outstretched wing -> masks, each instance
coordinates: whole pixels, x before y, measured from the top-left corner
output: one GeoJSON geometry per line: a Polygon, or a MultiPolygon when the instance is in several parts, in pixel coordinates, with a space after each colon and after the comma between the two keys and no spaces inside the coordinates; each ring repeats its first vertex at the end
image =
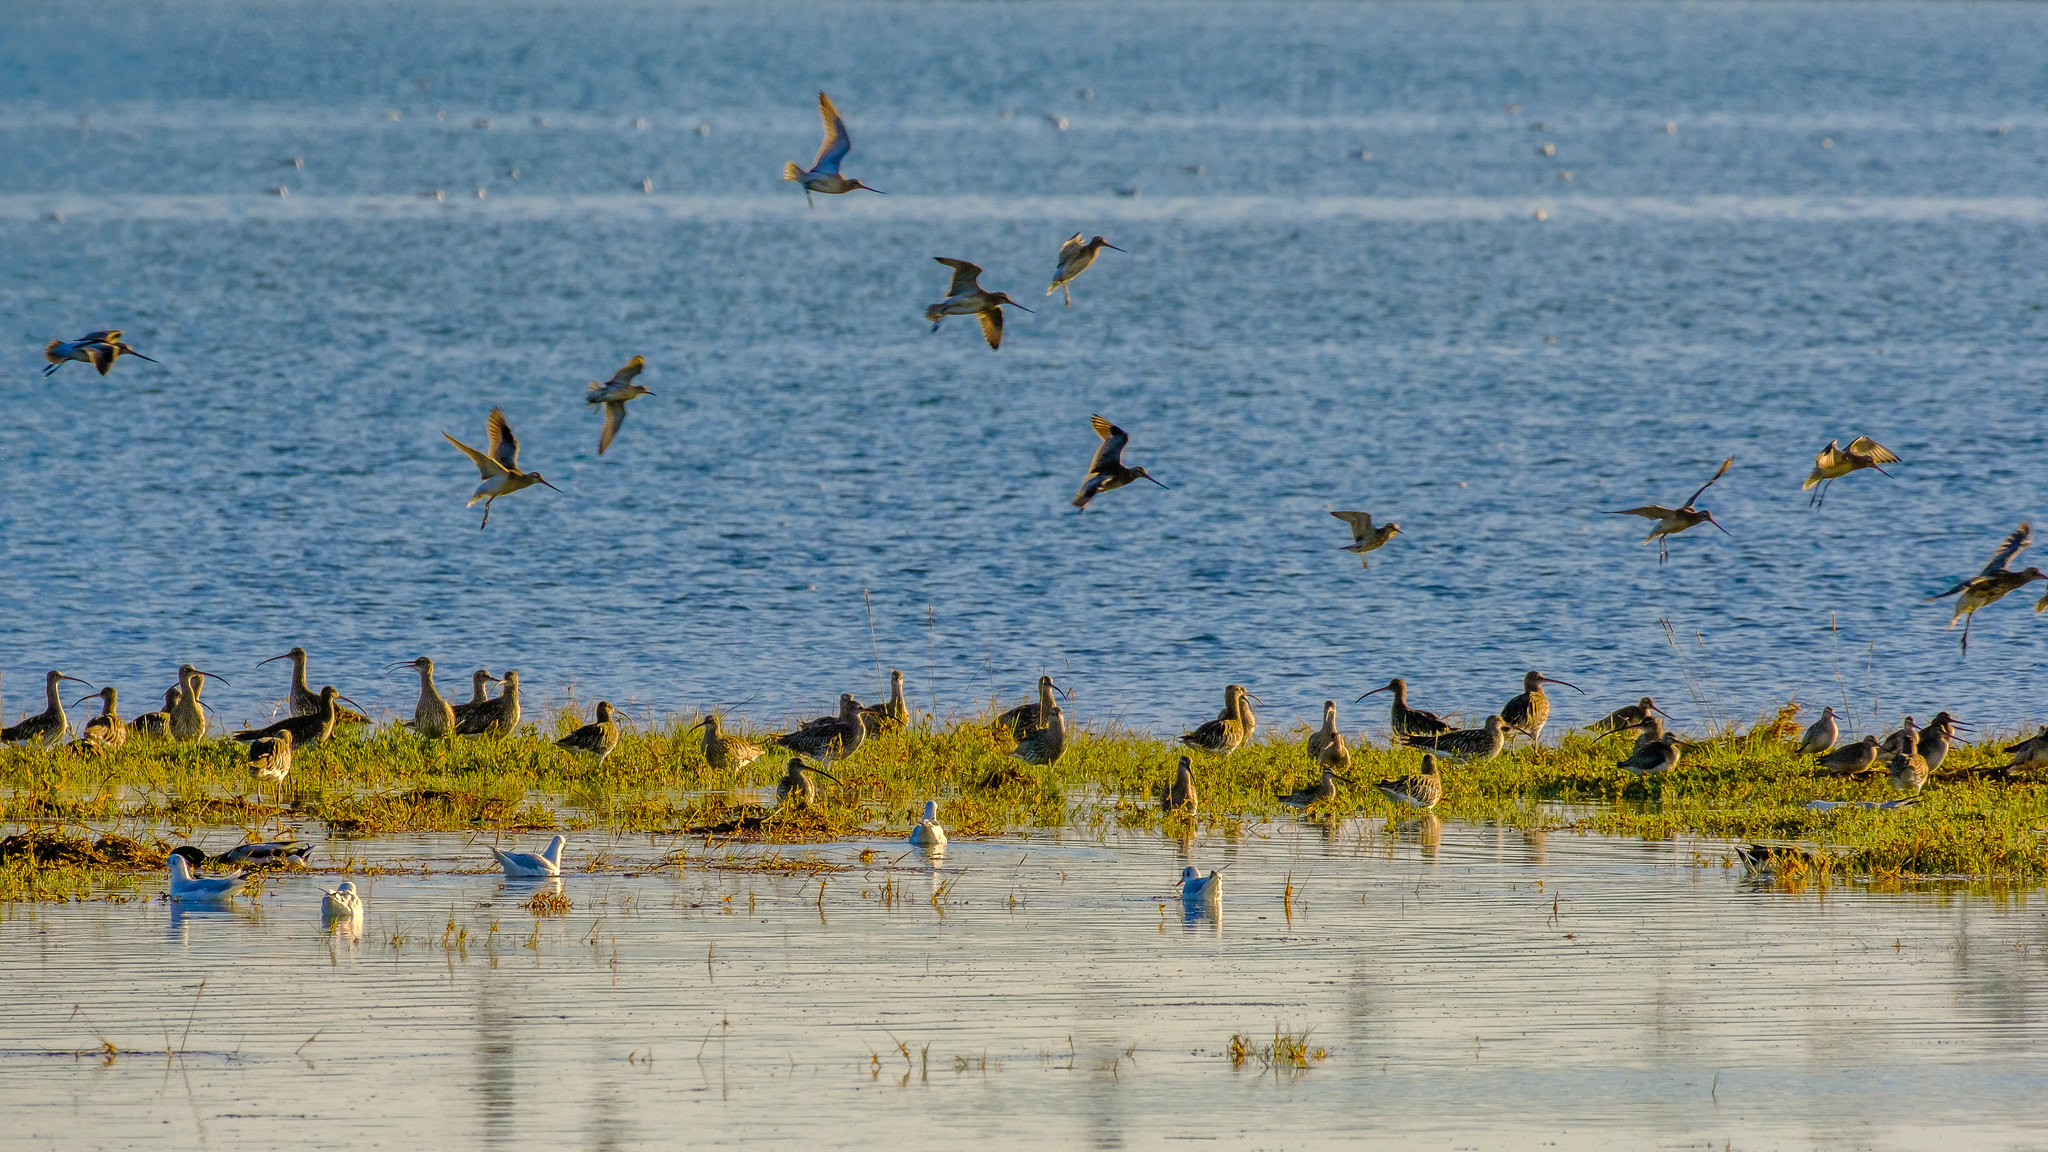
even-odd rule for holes
{"type": "Polygon", "coordinates": [[[622,367],[613,374],[608,383],[612,386],[624,385],[633,381],[645,368],[644,357],[636,355],[622,367]]]}
{"type": "Polygon", "coordinates": [[[496,460],[456,439],[444,431],[444,438],[470,458],[479,471],[481,480],[490,480],[507,471],[496,460]]]}
{"type": "Polygon", "coordinates": [[[1849,446],[1848,451],[1850,455],[1865,458],[1876,464],[1895,463],[1900,462],[1900,458],[1867,436],[1858,436],[1849,446]]]}
{"type": "Polygon", "coordinates": [[[934,257],[935,261],[954,270],[946,294],[949,298],[978,290],[978,278],[983,270],[980,266],[959,259],[943,257],[934,257]]]}
{"type": "Polygon", "coordinates": [[[991,349],[999,349],[1002,341],[1004,326],[1004,318],[1000,307],[978,313],[978,317],[984,337],[991,349]]]}
{"type": "Polygon", "coordinates": [[[1731,456],[1725,460],[1715,474],[1707,483],[1702,485],[1681,507],[1691,508],[1700,496],[1715,483],[1732,467],[1733,457],[1731,456]]]}
{"type": "Polygon", "coordinates": [[[1091,473],[1077,492],[1072,502],[1073,506],[1084,510],[1099,491],[1102,484],[1106,477],[1099,473],[1091,473]]]}
{"type": "Polygon", "coordinates": [[[605,404],[605,420],[600,439],[599,452],[602,456],[612,443],[626,416],[626,404],[622,401],[612,401],[605,404]]]}
{"type": "Polygon", "coordinates": [[[1059,263],[1062,267],[1076,254],[1084,248],[1085,244],[1082,233],[1078,232],[1063,242],[1059,251],[1059,263]]]}
{"type": "Polygon", "coordinates": [[[1649,505],[1623,510],[1607,510],[1605,514],[1635,515],[1658,520],[1668,519],[1674,515],[1675,510],[1663,506],[1649,505]]]}
{"type": "Polygon", "coordinates": [[[1120,456],[1129,439],[1128,433],[1098,414],[1091,416],[1091,428],[1103,439],[1091,464],[1091,474],[1117,471],[1121,469],[1120,456]]]}
{"type": "Polygon", "coordinates": [[[2013,532],[2006,537],[2000,547],[1979,575],[1987,575],[2002,573],[2016,556],[2031,543],[2031,529],[2030,522],[2022,522],[2013,532]]]}
{"type": "Polygon", "coordinates": [[[487,418],[488,446],[489,455],[507,471],[517,471],[519,445],[507,419],[501,409],[493,408],[487,418]]]}
{"type": "Polygon", "coordinates": [[[820,112],[824,130],[824,136],[813,166],[813,173],[837,173],[841,162],[850,149],[850,136],[840,114],[827,94],[821,90],[818,94],[820,112]]]}
{"type": "Polygon", "coordinates": [[[1330,515],[1346,522],[1350,527],[1355,542],[1361,542],[1371,537],[1374,531],[1372,516],[1368,513],[1356,511],[1332,511],[1330,515]]]}

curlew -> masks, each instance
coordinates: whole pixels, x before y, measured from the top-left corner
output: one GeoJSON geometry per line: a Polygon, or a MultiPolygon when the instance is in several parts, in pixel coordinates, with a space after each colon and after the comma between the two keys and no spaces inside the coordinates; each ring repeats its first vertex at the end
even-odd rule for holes
{"type": "Polygon", "coordinates": [[[1099,235],[1083,243],[1082,234],[1078,232],[1062,243],[1054,277],[1045,294],[1050,297],[1056,290],[1063,293],[1066,307],[1071,308],[1072,304],[1070,287],[1071,281],[1092,265],[1103,248],[1124,252],[1099,235]]]}
{"type": "Polygon", "coordinates": [[[890,676],[891,687],[889,701],[863,707],[861,712],[869,718],[869,726],[878,732],[885,726],[900,727],[906,723],[909,711],[904,691],[904,675],[901,670],[892,669],[890,676]]]}
{"type": "Polygon", "coordinates": [[[1526,672],[1523,683],[1523,692],[1511,698],[1502,708],[1500,714],[1505,724],[1533,740],[1539,740],[1550,713],[1551,706],[1542,686],[1547,683],[1562,685],[1583,693],[1577,686],[1533,671],[1526,672]]]}
{"type": "MultiPolygon", "coordinates": [[[[308,667],[308,654],[302,647],[294,646],[285,653],[260,661],[257,666],[280,660],[291,660],[292,674],[287,699],[290,714],[296,716],[315,715],[319,707],[319,694],[310,689],[307,677],[308,667]]],[[[340,724],[367,724],[369,719],[363,714],[344,708],[338,714],[340,724]]]]}
{"type": "Polygon", "coordinates": [[[231,734],[233,739],[247,743],[271,738],[286,732],[291,733],[293,746],[300,749],[321,746],[331,739],[339,720],[341,709],[337,701],[344,699],[333,686],[329,685],[320,690],[318,710],[311,716],[292,716],[259,729],[242,730],[231,734]]]}
{"type": "Polygon", "coordinates": [[[200,697],[207,677],[229,683],[217,675],[184,663],[178,670],[179,698],[171,709],[171,733],[174,740],[182,742],[204,740],[209,727],[200,697]]]}
{"type": "Polygon", "coordinates": [[[1349,524],[1354,542],[1342,550],[1360,555],[1362,568],[1369,569],[1369,560],[1366,554],[1384,545],[1393,537],[1402,533],[1399,524],[1390,522],[1375,529],[1371,514],[1360,511],[1331,511],[1331,515],[1349,524]]]}
{"type": "MultiPolygon", "coordinates": [[[[1947,628],[1952,629],[1957,618],[1964,619],[1965,626],[1960,649],[1966,656],[1970,624],[1975,612],[2035,580],[2048,580],[2048,574],[2038,567],[2030,567],[2017,572],[2009,570],[2009,563],[2031,543],[2031,522],[2022,522],[2004,541],[1980,573],[1926,600],[1930,602],[1961,593],[1947,628]]],[[[2048,606],[2048,596],[2034,606],[2037,612],[2048,606]]]]}
{"type": "Polygon", "coordinates": [[[1899,462],[1899,457],[1866,436],[1857,436],[1846,449],[1841,449],[1833,439],[1816,455],[1814,468],[1802,485],[1802,490],[1819,488],[1810,499],[1810,506],[1824,506],[1825,496],[1833,481],[1861,469],[1873,469],[1889,477],[1880,465],[1899,462]]]}
{"type": "Polygon", "coordinates": [[[2010,746],[2004,747],[2003,751],[2012,756],[2012,761],[1999,770],[2002,775],[2009,778],[2013,772],[2048,767],[2048,725],[2044,725],[2036,735],[2010,746]]]}
{"type": "Polygon", "coordinates": [[[487,526],[491,506],[495,499],[538,484],[560,492],[537,471],[528,472],[520,470],[518,460],[519,444],[502,410],[494,407],[487,416],[488,454],[480,452],[444,432],[444,438],[470,458],[479,471],[481,482],[465,506],[470,507],[482,499],[486,509],[479,529],[487,526]]]}
{"type": "Polygon", "coordinates": [[[451,705],[458,731],[462,722],[491,701],[485,689],[488,684],[499,682],[498,678],[491,675],[487,669],[478,668],[472,675],[472,697],[465,703],[451,705]]]}
{"type": "Polygon", "coordinates": [[[1031,765],[1044,766],[1056,764],[1063,755],[1066,748],[1067,733],[1063,712],[1058,704],[1053,703],[1045,724],[1028,732],[1018,740],[1010,755],[1031,765]]]}
{"type": "Polygon", "coordinates": [[[1361,702],[1371,695],[1381,692],[1391,692],[1393,699],[1390,716],[1390,726],[1397,740],[1413,736],[1431,736],[1451,730],[1451,725],[1435,713],[1409,707],[1407,700],[1407,685],[1402,678],[1394,678],[1380,688],[1374,689],[1359,697],[1356,702],[1361,702]]]}
{"type": "Polygon", "coordinates": [[[1337,796],[1336,775],[1332,768],[1325,766],[1321,770],[1320,782],[1279,797],[1282,803],[1299,808],[1309,808],[1332,800],[1337,796]]]}
{"type": "Polygon", "coordinates": [[[42,372],[46,378],[67,362],[76,361],[92,364],[101,376],[107,375],[120,355],[128,355],[153,363],[160,363],[122,342],[122,330],[100,330],[71,341],[53,340],[46,345],[45,355],[48,365],[42,372]]]}
{"type": "Polygon", "coordinates": [[[88,720],[80,730],[79,738],[73,745],[78,748],[103,753],[119,748],[125,743],[129,734],[129,727],[118,714],[118,695],[116,687],[108,686],[73,702],[73,707],[95,697],[102,701],[102,709],[99,715],[88,720]]]}
{"type": "Polygon", "coordinates": [[[587,404],[602,405],[604,409],[604,423],[599,442],[599,456],[603,455],[611,445],[626,417],[626,402],[641,396],[654,394],[651,390],[633,381],[646,368],[643,356],[635,355],[606,382],[592,381],[587,387],[586,400],[587,404]]]}
{"type": "Polygon", "coordinates": [[[1611,734],[1641,727],[1653,713],[1668,716],[1650,696],[1644,696],[1635,704],[1622,706],[1587,727],[1589,732],[1611,734]]]}
{"type": "Polygon", "coordinates": [[[1054,692],[1066,694],[1066,690],[1057,685],[1049,675],[1041,675],[1037,684],[1038,699],[1007,710],[996,717],[995,724],[1008,728],[1014,738],[1020,738],[1026,733],[1042,725],[1054,706],[1054,692]]]}
{"type": "Polygon", "coordinates": [[[1457,729],[1429,735],[1411,734],[1404,738],[1408,746],[1431,750],[1458,759],[1491,759],[1498,755],[1504,746],[1506,737],[1503,718],[1498,714],[1487,716],[1482,727],[1473,729],[1457,729]]]}
{"type": "Polygon", "coordinates": [[[842,694],[838,716],[815,719],[793,731],[771,738],[773,743],[800,755],[808,755],[820,760],[827,768],[833,763],[851,756],[866,742],[867,724],[858,701],[849,694],[842,694]]]}
{"type": "Polygon", "coordinates": [[[179,688],[173,686],[164,693],[164,709],[141,714],[127,723],[131,735],[162,740],[172,740],[172,718],[180,703],[183,694],[179,688]]]}
{"type": "Polygon", "coordinates": [[[420,690],[413,718],[407,723],[420,737],[437,740],[454,734],[456,720],[453,707],[439,693],[434,681],[434,666],[430,657],[423,655],[411,661],[401,662],[388,666],[387,671],[401,667],[410,667],[416,671],[420,680],[420,690]]]}
{"type": "Polygon", "coordinates": [[[1307,738],[1306,747],[1310,759],[1320,765],[1340,771],[1348,771],[1351,765],[1351,755],[1337,722],[1336,705],[1335,700],[1325,700],[1323,707],[1322,726],[1307,738]]]}
{"type": "Polygon", "coordinates": [[[597,704],[595,722],[578,728],[556,741],[557,746],[571,752],[595,756],[600,769],[619,744],[621,736],[615,712],[609,701],[601,700],[597,704]]]}
{"type": "Polygon", "coordinates": [[[275,783],[281,805],[283,783],[293,768],[292,754],[295,741],[292,729],[279,730],[274,736],[250,740],[247,751],[247,765],[260,802],[263,783],[267,781],[275,783]]]}
{"type": "Polygon", "coordinates": [[[792,755],[786,764],[784,775],[777,785],[776,796],[778,805],[793,802],[800,806],[808,806],[815,802],[817,793],[815,782],[809,776],[814,773],[836,781],[837,779],[823,769],[806,763],[800,757],[792,755]]]}
{"type": "Polygon", "coordinates": [[[878,190],[840,174],[841,163],[852,147],[850,137],[843,119],[828,95],[821,90],[818,94],[818,105],[824,129],[824,138],[810,170],[801,169],[794,161],[787,162],[783,171],[783,180],[799,183],[806,192],[807,204],[814,208],[813,193],[833,195],[845,194],[858,189],[884,194],[878,190]]]}
{"type": "Polygon", "coordinates": [[[694,727],[704,728],[703,751],[707,766],[716,771],[737,771],[761,757],[763,750],[757,746],[744,740],[724,734],[720,717],[717,713],[707,713],[694,727]]]}
{"type": "Polygon", "coordinates": [[[1664,775],[1675,771],[1681,762],[1681,749],[1689,744],[1669,734],[1643,744],[1628,757],[1616,763],[1618,768],[1637,776],[1664,775]]]}
{"type": "Polygon", "coordinates": [[[52,747],[62,742],[69,733],[69,722],[64,710],[59,686],[62,682],[69,681],[83,684],[90,688],[97,687],[84,680],[51,669],[46,675],[46,709],[41,713],[24,719],[18,723],[0,730],[0,743],[13,743],[22,742],[52,747]]]}
{"type": "Polygon", "coordinates": [[[1091,416],[1091,427],[1101,440],[1083,484],[1072,500],[1073,507],[1084,510],[1094,498],[1102,493],[1131,483],[1140,478],[1153,482],[1163,488],[1168,487],[1149,475],[1143,467],[1127,467],[1122,462],[1121,455],[1129,440],[1129,434],[1098,414],[1091,416]]]}
{"type": "Polygon", "coordinates": [[[1668,561],[1668,536],[1686,531],[1702,523],[1710,523],[1726,534],[1726,529],[1715,520],[1710,510],[1695,508],[1696,500],[1732,467],[1733,456],[1727,458],[1709,481],[1704,484],[1682,505],[1676,509],[1658,505],[1647,505],[1629,509],[1607,512],[1609,514],[1642,516],[1657,521],[1642,543],[1657,541],[1660,547],[1660,565],[1668,561]]]}
{"type": "Polygon", "coordinates": [[[1249,739],[1249,731],[1244,721],[1247,708],[1244,700],[1249,695],[1239,684],[1226,685],[1224,710],[1217,717],[1180,736],[1181,742],[1191,747],[1228,757],[1249,739]]]}
{"type": "Polygon", "coordinates": [[[1824,775],[1838,776],[1855,775],[1867,770],[1878,760],[1880,739],[1874,735],[1867,735],[1860,740],[1843,746],[1817,758],[1816,765],[1824,775]]]}
{"type": "Polygon", "coordinates": [[[945,317],[955,315],[975,315],[979,321],[984,338],[992,350],[1001,348],[1004,329],[1003,305],[1007,304],[1028,312],[1034,311],[1002,293],[983,290],[977,282],[983,268],[967,261],[946,257],[934,257],[935,261],[953,270],[945,298],[924,308],[924,318],[932,323],[935,333],[945,317]]]}

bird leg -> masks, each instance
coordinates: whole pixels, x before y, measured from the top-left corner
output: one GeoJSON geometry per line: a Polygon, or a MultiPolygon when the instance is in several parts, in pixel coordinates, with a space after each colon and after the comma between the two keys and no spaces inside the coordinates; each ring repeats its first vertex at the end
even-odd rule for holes
{"type": "Polygon", "coordinates": [[[1063,284],[1062,289],[1066,307],[1071,309],[1071,295],[1070,288],[1063,284]]]}
{"type": "Polygon", "coordinates": [[[486,510],[482,522],[480,525],[480,530],[487,526],[492,503],[496,497],[492,497],[486,501],[486,510]]]}
{"type": "Polygon", "coordinates": [[[1974,618],[1974,611],[1965,616],[1965,629],[1961,639],[1961,649],[1962,655],[1967,656],[1967,642],[1971,624],[1974,618]]]}
{"type": "Polygon", "coordinates": [[[807,201],[807,206],[814,209],[815,207],[815,203],[811,192],[807,187],[805,190],[807,201]]]}

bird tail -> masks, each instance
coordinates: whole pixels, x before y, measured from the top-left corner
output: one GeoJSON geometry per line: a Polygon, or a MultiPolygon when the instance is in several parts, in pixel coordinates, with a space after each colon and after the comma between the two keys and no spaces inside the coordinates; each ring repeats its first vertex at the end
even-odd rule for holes
{"type": "Polygon", "coordinates": [[[1802,484],[1802,491],[1812,489],[1820,483],[1822,478],[1816,473],[1809,476],[1802,484]]]}
{"type": "Polygon", "coordinates": [[[786,163],[783,172],[783,179],[787,181],[801,182],[803,171],[794,161],[786,163]]]}

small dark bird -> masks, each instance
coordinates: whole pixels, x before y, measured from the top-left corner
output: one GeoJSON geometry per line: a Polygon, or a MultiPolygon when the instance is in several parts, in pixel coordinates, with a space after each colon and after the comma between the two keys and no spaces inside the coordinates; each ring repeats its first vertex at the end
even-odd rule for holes
{"type": "Polygon", "coordinates": [[[1091,415],[1091,427],[1102,440],[1094,457],[1087,477],[1073,499],[1073,506],[1084,510],[1095,497],[1104,492],[1121,487],[1142,478],[1164,487],[1168,487],[1150,476],[1143,467],[1125,467],[1120,457],[1129,440],[1129,434],[1099,415],[1091,415]]]}

